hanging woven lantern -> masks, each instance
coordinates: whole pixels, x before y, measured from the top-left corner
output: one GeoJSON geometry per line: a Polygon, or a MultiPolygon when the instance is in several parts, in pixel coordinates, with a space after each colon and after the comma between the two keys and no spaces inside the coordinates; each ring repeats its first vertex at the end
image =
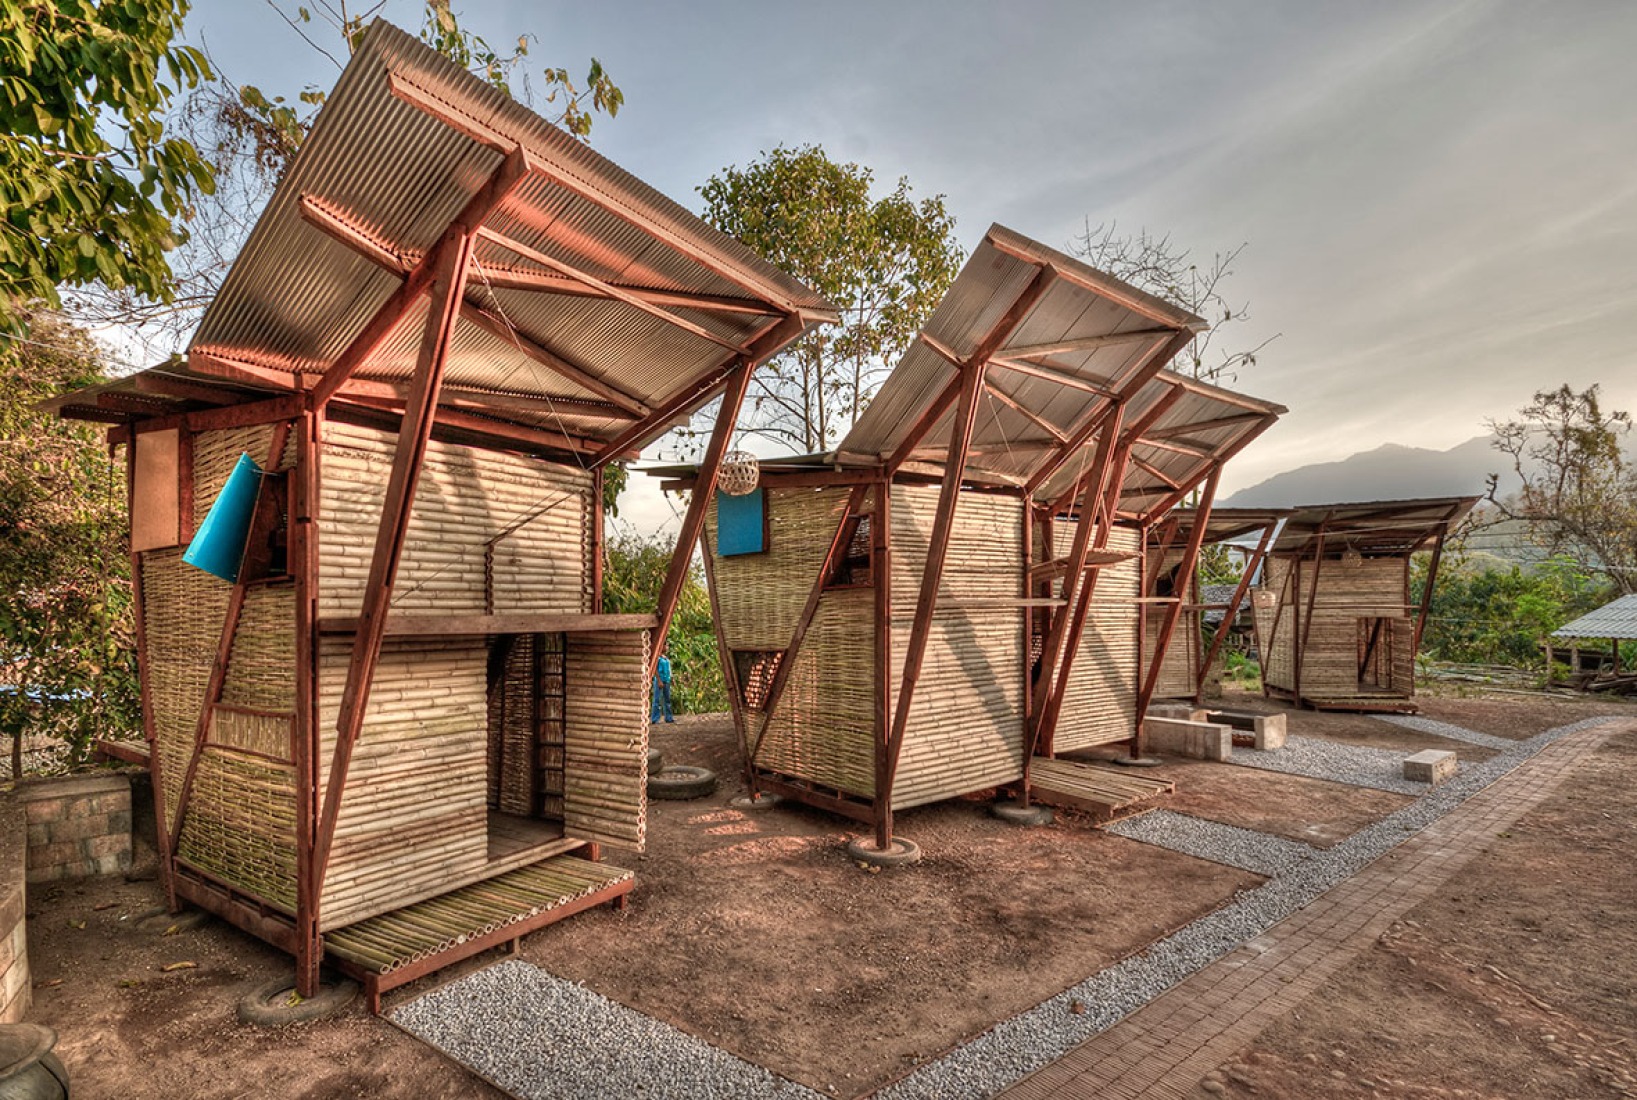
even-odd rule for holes
{"type": "Polygon", "coordinates": [[[759,464],[755,455],[747,451],[736,450],[725,453],[718,473],[717,486],[720,491],[731,496],[744,496],[754,491],[759,482],[759,464]]]}
{"type": "Polygon", "coordinates": [[[1259,588],[1252,591],[1252,604],[1257,610],[1270,611],[1278,605],[1278,596],[1276,592],[1267,588],[1259,588]]]}
{"type": "Polygon", "coordinates": [[[1364,560],[1361,552],[1355,548],[1349,546],[1344,552],[1341,557],[1341,561],[1344,566],[1350,569],[1357,569],[1361,568],[1364,560]]]}

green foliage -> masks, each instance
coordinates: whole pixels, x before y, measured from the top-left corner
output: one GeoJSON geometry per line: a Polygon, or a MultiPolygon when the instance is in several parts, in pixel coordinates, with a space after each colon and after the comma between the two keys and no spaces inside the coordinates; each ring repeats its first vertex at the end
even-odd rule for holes
{"type": "Polygon", "coordinates": [[[1223,679],[1225,684],[1231,684],[1239,690],[1252,693],[1262,691],[1260,663],[1240,650],[1224,648],[1224,670],[1223,679]]]}
{"type": "MultiPolygon", "coordinates": [[[[694,567],[684,585],[666,645],[673,672],[673,705],[678,713],[718,712],[729,708],[720,662],[709,598],[701,570],[694,567]]],[[[604,579],[604,610],[609,613],[652,613],[655,609],[672,553],[657,537],[646,539],[629,532],[609,540],[604,579]]]]}
{"type": "MultiPolygon", "coordinates": [[[[1421,650],[1432,659],[1466,663],[1506,665],[1523,668],[1542,668],[1542,642],[1551,631],[1607,602],[1614,594],[1599,573],[1569,558],[1558,557],[1530,568],[1446,559],[1439,573],[1421,650]]],[[[1425,584],[1428,556],[1419,554],[1412,564],[1412,603],[1418,604],[1425,584]]]]}
{"type": "Polygon", "coordinates": [[[174,92],[212,78],[206,60],[196,49],[171,44],[188,6],[184,0],[125,0],[101,3],[84,0],[0,0],[0,299],[0,327],[17,329],[31,300],[58,304],[58,286],[100,282],[111,288],[128,287],[151,298],[169,301],[174,289],[165,253],[181,239],[193,197],[213,191],[213,170],[189,142],[166,136],[164,114],[174,92]]]}
{"type": "Polygon", "coordinates": [[[954,278],[963,258],[954,238],[954,222],[941,195],[915,201],[906,178],[881,199],[871,199],[873,173],[865,167],[832,161],[820,146],[779,147],[745,168],[729,167],[697,189],[705,201],[704,219],[815,289],[839,309],[842,323],[811,334],[755,374],[750,395],[754,431],[809,453],[830,448],[860,414],[884,376],[913,339],[954,278]]]}
{"type": "Polygon", "coordinates": [[[1621,444],[1632,428],[1632,418],[1623,411],[1603,411],[1597,384],[1579,393],[1566,384],[1555,389],[1537,392],[1515,421],[1488,424],[1496,436],[1495,447],[1509,457],[1523,487],[1515,496],[1500,500],[1496,494],[1497,477],[1491,475],[1488,494],[1499,518],[1524,520],[1534,541],[1550,554],[1572,556],[1606,577],[1623,594],[1637,593],[1637,468],[1624,457],[1621,444]]]}
{"type": "Polygon", "coordinates": [[[0,727],[12,740],[14,769],[18,766],[23,740],[54,739],[66,749],[57,762],[73,766],[83,762],[93,738],[131,735],[140,725],[131,600],[124,540],[124,472],[108,455],[94,427],[65,422],[32,406],[66,388],[102,380],[96,349],[86,335],[45,310],[24,314],[32,342],[0,340],[0,727]]]}
{"type": "MultiPolygon", "coordinates": [[[[298,152],[327,93],[324,89],[309,85],[296,99],[308,109],[302,112],[284,96],[268,94],[248,84],[220,104],[219,119],[231,143],[247,140],[253,147],[257,166],[277,177],[298,152]]],[[[525,73],[520,87],[516,81],[536,37],[524,34],[507,53],[462,27],[448,0],[425,0],[420,40],[456,64],[514,98],[533,106],[534,93],[525,73]]],[[[575,82],[565,67],[547,67],[540,73],[545,88],[541,99],[558,110],[549,120],[582,141],[589,141],[596,113],[615,117],[624,101],[623,94],[597,59],[592,58],[583,86],[575,82]]],[[[345,4],[319,3],[312,9],[297,6],[293,15],[274,4],[276,10],[316,49],[328,53],[308,36],[305,29],[316,21],[329,23],[350,53],[358,47],[378,6],[362,14],[348,13],[345,4]]]]}

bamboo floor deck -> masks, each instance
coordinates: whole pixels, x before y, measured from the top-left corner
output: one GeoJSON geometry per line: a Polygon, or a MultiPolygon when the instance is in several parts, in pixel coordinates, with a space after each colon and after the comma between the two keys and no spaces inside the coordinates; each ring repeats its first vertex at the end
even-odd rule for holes
{"type": "Polygon", "coordinates": [[[1302,700],[1306,705],[1316,710],[1367,713],[1385,713],[1416,714],[1421,709],[1417,703],[1401,695],[1381,694],[1365,694],[1353,696],[1317,697],[1307,696],[1302,700]]]}
{"type": "MultiPolygon", "coordinates": [[[[560,823],[528,818],[492,810],[488,812],[487,824],[488,860],[491,865],[537,848],[548,846],[556,847],[563,838],[563,831],[560,823]]],[[[558,853],[544,850],[535,859],[558,853]]],[[[569,846],[578,847],[578,840],[569,846]]]]}
{"type": "Polygon", "coordinates": [[[634,884],[633,871],[568,855],[556,856],[333,931],[324,935],[326,952],[334,966],[363,983],[371,1012],[379,1014],[381,994],[461,960],[506,943],[515,948],[523,935],[607,901],[621,905],[634,884]]]}
{"type": "Polygon", "coordinates": [[[1032,762],[1030,770],[1031,798],[1046,804],[1088,811],[1105,822],[1150,808],[1155,801],[1174,792],[1175,782],[1155,778],[1120,767],[1068,760],[1036,757],[1032,762]]]}

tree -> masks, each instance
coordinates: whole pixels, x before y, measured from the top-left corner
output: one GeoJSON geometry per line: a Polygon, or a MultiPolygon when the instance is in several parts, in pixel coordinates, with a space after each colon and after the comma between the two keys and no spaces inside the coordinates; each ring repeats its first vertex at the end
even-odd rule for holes
{"type": "Polygon", "coordinates": [[[1277,335],[1251,348],[1230,351],[1217,345],[1225,327],[1248,320],[1248,304],[1236,305],[1226,297],[1224,286],[1246,245],[1242,244],[1225,253],[1217,251],[1204,266],[1193,260],[1191,251],[1175,245],[1168,235],[1154,237],[1145,228],[1134,235],[1121,234],[1113,221],[1092,226],[1088,218],[1084,232],[1070,243],[1069,251],[1092,266],[1149,293],[1179,305],[1205,320],[1208,324],[1178,356],[1172,367],[1204,382],[1232,382],[1241,368],[1254,366],[1258,355],[1277,335]]]}
{"type": "Polygon", "coordinates": [[[33,406],[63,390],[104,380],[97,350],[87,335],[49,311],[37,309],[21,315],[31,334],[28,341],[0,341],[0,727],[11,739],[14,776],[20,768],[25,735],[53,739],[65,750],[55,763],[72,767],[83,761],[95,736],[121,737],[139,728],[139,713],[124,518],[124,471],[108,455],[95,427],[61,420],[33,406]]]}
{"type": "MultiPolygon", "coordinates": [[[[145,341],[172,346],[196,324],[199,313],[209,303],[281,177],[303,143],[328,92],[314,85],[290,94],[235,84],[225,76],[200,88],[183,103],[178,124],[207,155],[219,184],[216,202],[200,205],[188,240],[176,257],[178,292],[169,297],[153,297],[139,287],[95,287],[75,298],[74,315],[86,323],[138,326],[145,341]]],[[[597,59],[592,57],[584,84],[576,83],[564,67],[546,67],[538,76],[542,85],[537,96],[533,77],[524,67],[536,38],[523,34],[509,51],[499,50],[462,26],[447,0],[424,0],[420,40],[452,61],[529,106],[544,105],[550,121],[587,143],[597,114],[615,117],[623,103],[623,94],[597,59]]],[[[344,0],[319,0],[310,7],[272,7],[309,47],[329,58],[339,71],[386,0],[355,10],[344,0]]]]}
{"type": "MultiPolygon", "coordinates": [[[[1543,659],[1541,643],[1551,631],[1607,602],[1610,594],[1606,580],[1581,564],[1566,558],[1553,558],[1529,567],[1456,553],[1440,567],[1422,646],[1427,656],[1446,661],[1531,668],[1540,666],[1543,659]]],[[[1430,554],[1419,554],[1412,563],[1412,603],[1418,603],[1424,590],[1430,554]]]]}
{"type": "Polygon", "coordinates": [[[1579,393],[1566,383],[1556,389],[1539,391],[1514,421],[1489,421],[1496,449],[1508,456],[1523,486],[1516,494],[1503,498],[1497,492],[1498,475],[1490,475],[1486,498],[1495,508],[1495,521],[1522,520],[1530,537],[1550,555],[1567,555],[1607,578],[1620,595],[1637,591],[1637,467],[1626,458],[1621,445],[1633,426],[1631,417],[1623,411],[1604,412],[1596,383],[1579,393]]]}
{"type": "Polygon", "coordinates": [[[906,178],[881,199],[872,199],[873,172],[855,163],[837,164],[817,144],[797,148],[777,147],[747,167],[729,167],[697,189],[705,201],[704,218],[790,274],[806,282],[839,308],[842,322],[800,340],[753,376],[749,399],[752,432],[809,453],[832,447],[866,406],[883,377],[909,345],[954,278],[963,257],[953,235],[954,222],[940,195],[915,201],[906,178]]]}
{"type": "Polygon", "coordinates": [[[194,197],[213,190],[212,168],[187,140],[167,136],[163,116],[175,92],[210,78],[209,66],[197,49],[171,44],[187,10],[186,0],[128,0],[102,4],[89,0],[0,0],[0,301],[0,326],[15,331],[26,318],[29,301],[57,304],[59,286],[99,283],[166,302],[174,295],[166,252],[182,240],[194,197]]]}
{"type": "MultiPolygon", "coordinates": [[[[678,713],[718,712],[729,707],[722,673],[708,591],[699,568],[690,568],[666,642],[674,666],[674,701],[678,713]]],[[[672,555],[661,540],[625,533],[608,541],[604,582],[604,609],[611,613],[653,613],[672,555]]]]}

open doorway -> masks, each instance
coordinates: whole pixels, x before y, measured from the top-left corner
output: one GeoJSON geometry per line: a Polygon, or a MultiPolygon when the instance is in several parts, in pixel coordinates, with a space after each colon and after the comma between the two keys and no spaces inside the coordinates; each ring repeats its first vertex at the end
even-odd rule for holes
{"type": "Polygon", "coordinates": [[[565,761],[565,637],[561,634],[497,635],[490,643],[488,671],[487,762],[488,841],[490,862],[509,860],[560,839],[563,833],[565,761]]]}
{"type": "Polygon", "coordinates": [[[1361,693],[1390,693],[1396,689],[1394,678],[1394,648],[1397,641],[1397,620],[1380,617],[1363,617],[1358,620],[1357,643],[1358,671],[1358,688],[1361,693]]]}

